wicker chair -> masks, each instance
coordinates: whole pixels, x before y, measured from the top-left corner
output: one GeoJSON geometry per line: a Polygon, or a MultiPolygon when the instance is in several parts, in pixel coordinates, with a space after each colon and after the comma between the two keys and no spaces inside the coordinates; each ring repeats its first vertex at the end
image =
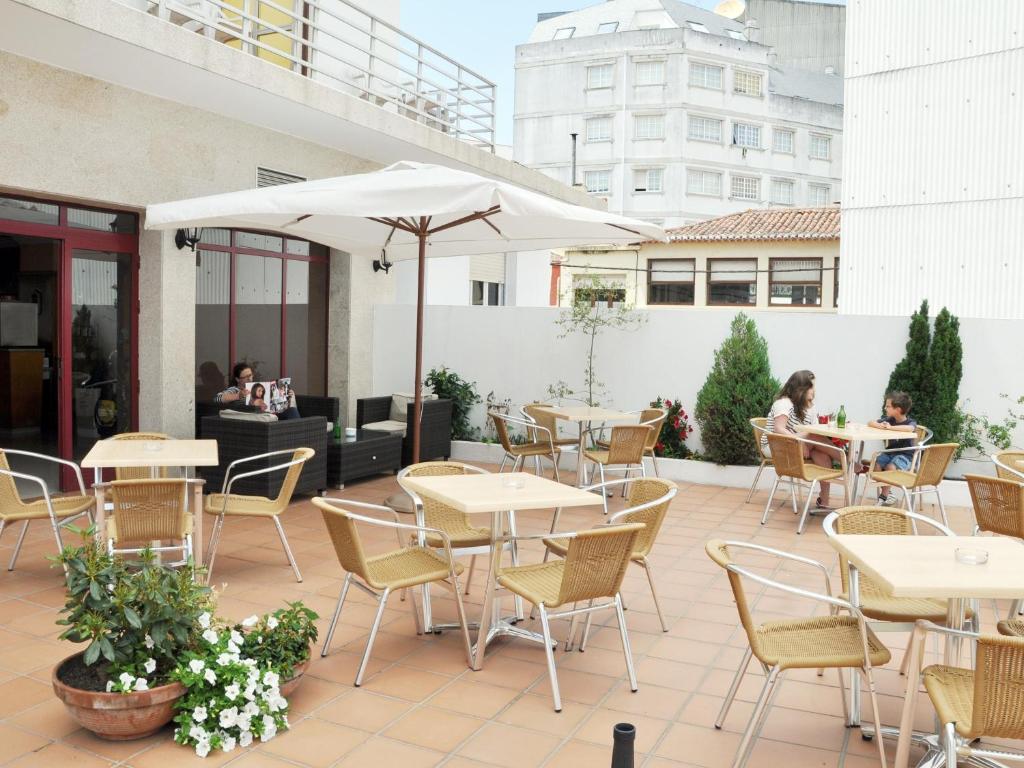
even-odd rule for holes
{"type": "MultiPolygon", "coordinates": [[[[863,614],[847,601],[832,597],[827,568],[819,562],[751,543],[712,540],[706,543],[706,551],[710,558],[727,571],[740,619],[749,643],[715,723],[716,729],[721,729],[751,659],[755,657],[761,665],[767,678],[742,738],[733,764],[735,768],[742,768],[746,763],[771,702],[773,690],[780,676],[789,669],[837,669],[844,712],[847,706],[842,670],[848,668],[859,669],[866,679],[876,725],[880,724],[878,704],[872,668],[886,664],[890,659],[889,651],[868,627],[863,614]],[[774,590],[827,604],[830,615],[801,619],[772,620],[759,625],[754,622],[743,584],[744,578],[774,590]],[[737,548],[810,566],[819,570],[823,576],[826,590],[825,594],[797,588],[769,579],[736,564],[730,552],[737,548]],[[838,614],[841,609],[850,615],[838,614]]],[[[883,768],[887,765],[881,739],[876,739],[883,768]]]]}
{"type": "MultiPolygon", "coordinates": [[[[158,468],[136,467],[120,467],[115,469],[115,480],[126,480],[149,479],[154,477],[167,478],[167,467],[158,468]]],[[[150,432],[126,432],[115,435],[108,439],[115,440],[134,440],[157,441],[169,440],[170,436],[162,433],[150,432]]]]}
{"type": "Polygon", "coordinates": [[[206,499],[205,513],[217,516],[209,547],[207,569],[208,579],[212,572],[216,553],[226,516],[270,518],[274,523],[286,555],[298,582],[302,582],[302,577],[291,551],[280,520],[281,514],[287,509],[304,465],[315,454],[312,448],[298,448],[293,451],[289,450],[258,455],[234,461],[227,468],[221,493],[210,494],[206,499]],[[287,470],[277,498],[247,495],[231,494],[232,486],[243,479],[263,474],[268,474],[280,470],[287,470]],[[233,470],[244,463],[260,461],[274,456],[291,456],[290,460],[267,467],[233,474],[233,470]]]}
{"type": "Polygon", "coordinates": [[[938,486],[941,481],[950,462],[959,445],[955,443],[945,443],[929,445],[916,445],[909,448],[894,449],[876,454],[866,475],[867,479],[861,492],[858,503],[863,504],[869,483],[898,487],[903,491],[905,504],[910,511],[914,511],[914,499],[928,493],[935,493],[943,525],[948,526],[948,517],[944,508],[938,486]],[[916,453],[911,471],[895,470],[875,470],[877,456],[892,450],[916,453]]]}
{"type": "MultiPolygon", "coordinates": [[[[660,438],[661,432],[668,415],[668,410],[655,408],[648,408],[636,412],[639,417],[639,424],[652,427],[644,446],[644,456],[651,456],[655,478],[659,476],[656,459],[655,448],[660,438]]],[[[610,448],[610,442],[598,438],[595,443],[598,448],[605,449],[610,448]]],[[[611,427],[602,427],[593,431],[598,432],[605,429],[611,429],[611,427]]]]}
{"type": "MultiPolygon", "coordinates": [[[[677,493],[677,486],[670,481],[652,478],[633,480],[618,480],[584,489],[593,491],[599,489],[603,493],[608,486],[631,483],[628,500],[629,507],[613,515],[607,520],[608,525],[642,522],[646,526],[638,536],[630,560],[644,569],[648,579],[652,596],[663,631],[668,631],[656,590],[651,565],[648,558],[662,526],[671,501],[677,493]]],[[[548,552],[564,558],[568,552],[568,542],[550,538],[543,540],[548,552]]],[[[586,640],[585,634],[580,646],[585,646],[586,640]]]]}
{"type": "MultiPolygon", "coordinates": [[[[648,439],[653,430],[652,426],[644,424],[622,425],[612,427],[607,448],[584,449],[583,459],[592,462],[598,467],[601,485],[606,484],[606,471],[624,472],[627,479],[634,466],[638,467],[642,477],[647,477],[643,459],[648,439]]],[[[608,515],[607,496],[602,495],[604,513],[608,515]]],[[[590,432],[599,430],[586,430],[585,435],[590,432]]]]}
{"type": "Polygon", "coordinates": [[[24,522],[8,567],[8,571],[13,571],[30,523],[34,520],[49,520],[55,537],[59,553],[64,549],[59,529],[85,513],[90,516],[95,504],[95,496],[86,493],[81,469],[73,462],[31,452],[7,449],[0,449],[0,536],[8,523],[24,522]],[[23,456],[66,466],[74,471],[79,487],[79,493],[52,497],[45,480],[41,477],[12,471],[6,458],[10,456],[23,456]],[[29,501],[23,500],[15,484],[18,479],[38,486],[42,497],[29,501]]]}
{"type": "Polygon", "coordinates": [[[539,458],[545,458],[553,464],[554,480],[560,481],[558,467],[560,449],[554,442],[554,434],[545,427],[539,424],[492,411],[487,414],[494,424],[500,442],[505,452],[499,469],[500,473],[510,457],[513,461],[512,472],[519,471],[528,457],[538,459],[536,474],[540,475],[539,458]],[[532,431],[535,437],[534,441],[516,445],[511,440],[508,428],[509,424],[516,425],[528,431],[532,431]]]}
{"type": "MultiPolygon", "coordinates": [[[[964,475],[971,495],[976,522],[974,536],[981,532],[992,533],[1017,539],[1024,542],[1024,484],[1011,479],[1004,479],[988,476],[964,475]]],[[[1021,608],[1021,600],[1017,599],[1011,607],[1009,617],[1014,617],[1021,608]]]]}
{"type": "MultiPolygon", "coordinates": [[[[472,664],[469,634],[457,576],[464,570],[452,557],[451,540],[443,530],[398,522],[397,513],[387,507],[345,500],[316,497],[312,502],[320,509],[340,565],[346,572],[339,598],[320,655],[326,657],[349,588],[353,585],[377,600],[377,611],[354,682],[354,686],[360,686],[389,596],[395,591],[432,583],[440,583],[450,588],[455,597],[467,663],[472,664]],[[403,530],[434,538],[441,542],[444,550],[443,557],[430,548],[417,545],[406,546],[378,555],[366,557],[356,522],[368,525],[395,529],[401,545],[403,530]],[[382,520],[352,512],[348,508],[394,515],[394,522],[382,520]]],[[[409,600],[418,634],[424,633],[414,599],[409,600]]]]}
{"type": "MultiPolygon", "coordinates": [[[[777,476],[766,504],[761,523],[766,524],[770,515],[772,501],[782,479],[787,477],[794,485],[794,501],[796,483],[808,484],[808,491],[798,526],[797,533],[801,535],[804,529],[816,486],[825,481],[844,480],[847,472],[846,453],[839,448],[820,442],[777,433],[767,433],[770,453],[777,476]],[[832,469],[806,463],[803,456],[803,445],[829,450],[837,454],[840,460],[840,470],[832,469]]],[[[844,481],[843,485],[846,505],[850,505],[849,490],[844,481]]]]}
{"type": "MultiPolygon", "coordinates": [[[[555,711],[560,712],[562,707],[552,648],[550,619],[572,617],[571,635],[574,627],[576,616],[586,614],[588,621],[594,611],[612,609],[616,612],[631,690],[636,692],[637,684],[620,594],[620,586],[636,546],[637,537],[645,526],[641,522],[623,525],[603,526],[586,531],[541,535],[546,540],[564,539],[569,541],[565,558],[546,562],[503,569],[498,574],[497,583],[536,606],[540,613],[546,657],[555,711]],[[584,601],[588,606],[551,613],[550,609],[584,601]],[[594,602],[608,597],[608,602],[594,602]]],[[[489,588],[484,610],[486,616],[496,592],[489,588]]],[[[537,535],[520,538],[537,539],[537,535]]]]}
{"type": "Polygon", "coordinates": [[[1024,753],[988,748],[977,742],[982,738],[1024,740],[1024,637],[990,636],[953,630],[923,621],[918,623],[917,642],[923,642],[925,633],[934,633],[975,643],[975,670],[933,664],[922,671],[924,686],[935,709],[937,722],[941,728],[941,745],[947,766],[956,766],[958,760],[974,758],[976,764],[997,765],[999,760],[1024,760],[1024,753]]]}
{"type": "Polygon", "coordinates": [[[773,460],[770,454],[762,444],[761,436],[768,433],[766,431],[767,418],[759,417],[748,420],[752,429],[754,441],[756,447],[760,458],[760,463],[758,469],[747,496],[745,503],[749,503],[757,487],[761,474],[766,466],[773,466],[773,460]]]}
{"type": "Polygon", "coordinates": [[[997,476],[1002,479],[1011,480],[1018,482],[1024,482],[1024,451],[1003,451],[995,454],[991,457],[996,468],[997,476]]]}
{"type": "MultiPolygon", "coordinates": [[[[523,418],[546,429],[552,437],[552,442],[563,451],[572,451],[578,447],[578,439],[574,437],[558,437],[558,420],[551,412],[552,406],[545,403],[535,402],[523,406],[520,410],[523,418]]],[[[535,430],[530,430],[529,435],[532,441],[537,442],[538,438],[535,430]]]]}
{"type": "Polygon", "coordinates": [[[187,507],[187,479],[132,479],[114,481],[108,485],[114,514],[106,519],[108,552],[112,554],[129,553],[136,554],[148,547],[154,552],[181,551],[181,560],[164,564],[174,566],[188,565],[192,557],[193,518],[187,507]],[[149,546],[153,540],[162,541],[168,540],[180,542],[174,545],[149,546]]]}

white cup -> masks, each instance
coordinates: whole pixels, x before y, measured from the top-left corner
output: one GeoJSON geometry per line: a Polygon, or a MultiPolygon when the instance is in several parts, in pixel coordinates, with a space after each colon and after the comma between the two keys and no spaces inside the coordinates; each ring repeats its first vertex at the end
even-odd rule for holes
{"type": "Polygon", "coordinates": [[[333,422],[328,421],[327,424],[327,432],[332,434],[334,426],[333,422]]]}
{"type": "Polygon", "coordinates": [[[345,428],[345,433],[346,437],[354,438],[357,434],[357,429],[354,427],[345,428]]]}

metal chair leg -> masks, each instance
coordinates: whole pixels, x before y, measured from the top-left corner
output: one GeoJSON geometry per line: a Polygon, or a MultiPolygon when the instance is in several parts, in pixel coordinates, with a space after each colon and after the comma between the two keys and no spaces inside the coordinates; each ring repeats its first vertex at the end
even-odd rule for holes
{"type": "Polygon", "coordinates": [[[558,462],[559,456],[556,452],[553,456],[553,472],[555,481],[560,483],[559,469],[558,462]]]}
{"type": "MultiPolygon", "coordinates": [[[[588,612],[583,626],[582,635],[578,650],[582,653],[585,652],[586,646],[589,636],[593,612],[588,612]]],[[[588,603],[588,607],[593,607],[594,601],[592,598],[588,603]]],[[[623,604],[620,596],[620,605],[623,604]]]]}
{"type": "MultiPolygon", "coordinates": [[[[575,613],[571,615],[569,628],[566,639],[564,651],[568,652],[572,650],[574,637],[576,629],[577,615],[575,613]]],[[[574,602],[573,605],[573,610],[576,610],[578,604],[574,602]]],[[[531,619],[533,615],[533,611],[531,609],[531,619]]]]}
{"type": "Polygon", "coordinates": [[[379,606],[374,620],[363,656],[355,678],[354,685],[359,688],[363,677],[381,621],[387,600],[390,594],[390,588],[385,588],[379,598],[379,606]]]}
{"type": "Polygon", "coordinates": [[[655,478],[661,478],[659,473],[656,459],[656,455],[652,452],[651,456],[652,462],[652,467],[654,474],[655,478]]]}
{"type": "Polygon", "coordinates": [[[506,452],[503,456],[501,463],[499,466],[498,473],[502,472],[506,462],[509,455],[506,452]]]}
{"type": "Polygon", "coordinates": [[[809,512],[809,508],[811,500],[814,496],[815,487],[818,481],[816,480],[812,480],[810,486],[798,527],[797,534],[802,534],[804,529],[809,512]]]}
{"type": "Polygon", "coordinates": [[[352,577],[352,573],[346,573],[335,610],[324,641],[321,651],[322,658],[327,655],[329,648],[341,610],[347,595],[352,577]]]}
{"type": "MultiPolygon", "coordinates": [[[[598,466],[600,474],[600,482],[603,486],[606,481],[605,476],[604,465],[599,463],[598,466]]],[[[608,515],[608,510],[607,497],[606,493],[602,489],[602,501],[605,515],[608,515]]]]}
{"type": "Polygon", "coordinates": [[[546,659],[553,699],[555,712],[560,712],[562,708],[552,648],[549,622],[547,612],[544,605],[540,604],[538,607],[542,626],[546,659]]]}
{"type": "Polygon", "coordinates": [[[957,737],[954,723],[945,723],[943,729],[943,746],[947,768],[956,768],[957,764],[957,737]]]}
{"type": "Polygon", "coordinates": [[[420,636],[424,634],[424,629],[420,613],[416,605],[414,594],[410,593],[408,602],[414,619],[414,624],[417,636],[420,636]]]}
{"type": "Polygon", "coordinates": [[[225,515],[218,515],[211,536],[208,554],[207,552],[206,575],[207,584],[210,582],[222,528],[224,524],[225,515]]]}
{"type": "Polygon", "coordinates": [[[470,561],[470,564],[467,575],[463,594],[469,596],[472,577],[474,572],[477,556],[472,554],[470,561]]]}
{"type": "Polygon", "coordinates": [[[949,527],[948,517],[942,501],[941,496],[937,487],[934,490],[935,494],[940,513],[943,524],[947,527],[949,527]]]}
{"type": "Polygon", "coordinates": [[[287,558],[296,578],[297,582],[302,582],[302,577],[294,557],[292,553],[283,528],[278,517],[274,515],[273,519],[287,558]]]}
{"type": "Polygon", "coordinates": [[[773,667],[769,672],[737,751],[736,758],[734,764],[737,768],[743,768],[747,761],[752,750],[753,742],[767,708],[767,704],[779,675],[779,667],[773,667]]]}
{"type": "Polygon", "coordinates": [[[776,491],[781,480],[781,478],[777,477],[774,483],[766,504],[761,521],[762,526],[766,524],[770,515],[771,505],[776,491]]]}
{"type": "Polygon", "coordinates": [[[29,525],[32,520],[26,519],[19,534],[14,551],[11,558],[8,568],[9,571],[13,571],[16,561],[21,549],[29,525]]]}
{"type": "Polygon", "coordinates": [[[752,649],[748,646],[733,679],[718,716],[714,724],[715,728],[720,730],[722,726],[737,692],[739,686],[752,658],[752,649]]]}
{"type": "Polygon", "coordinates": [[[652,570],[649,562],[645,558],[639,562],[646,574],[648,579],[652,595],[663,632],[667,632],[669,629],[664,618],[655,586],[652,570]]]}
{"type": "MultiPolygon", "coordinates": [[[[512,539],[510,547],[510,554],[513,566],[519,566],[519,558],[518,547],[516,538],[517,534],[517,529],[514,511],[509,510],[508,515],[508,526],[510,535],[512,539]]],[[[523,598],[515,593],[514,598],[515,613],[517,621],[522,621],[525,615],[523,598]]]]}
{"type": "Polygon", "coordinates": [[[745,503],[749,503],[757,487],[761,475],[766,465],[766,460],[762,459],[748,493],[748,495],[745,500],[745,503]]]}
{"type": "MultiPolygon", "coordinates": [[[[887,768],[887,763],[884,750],[884,740],[881,736],[882,723],[880,717],[880,711],[877,698],[876,688],[870,662],[868,662],[862,670],[867,680],[872,709],[872,713],[875,725],[876,736],[875,740],[877,744],[881,764],[882,768],[887,768]]],[[[950,766],[950,768],[955,768],[955,760],[950,766]]]]}
{"type": "Polygon", "coordinates": [[[631,691],[636,692],[638,687],[627,629],[621,601],[618,592],[615,596],[615,604],[617,619],[619,627],[623,651],[625,657],[628,675],[631,691]]]}

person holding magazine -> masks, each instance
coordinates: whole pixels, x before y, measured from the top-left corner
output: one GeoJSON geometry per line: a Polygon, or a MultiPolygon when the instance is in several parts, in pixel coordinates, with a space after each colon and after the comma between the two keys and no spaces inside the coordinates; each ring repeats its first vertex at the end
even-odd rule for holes
{"type": "Polygon", "coordinates": [[[270,382],[255,382],[252,367],[243,362],[234,364],[231,379],[232,385],[217,394],[213,399],[217,404],[224,405],[234,404],[240,402],[262,412],[268,412],[277,415],[278,419],[290,419],[299,418],[300,414],[295,404],[294,393],[290,385],[291,379],[285,378],[270,382]]]}

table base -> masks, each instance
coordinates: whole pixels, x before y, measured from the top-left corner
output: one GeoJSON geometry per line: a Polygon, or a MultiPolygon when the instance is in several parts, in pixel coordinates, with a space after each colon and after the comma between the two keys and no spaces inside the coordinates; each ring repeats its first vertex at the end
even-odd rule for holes
{"type": "MultiPolygon", "coordinates": [[[[492,623],[484,640],[485,646],[500,636],[509,636],[537,643],[543,645],[545,640],[542,634],[516,626],[515,624],[517,620],[513,617],[507,617],[492,623]]],[[[472,648],[472,653],[475,659],[477,656],[477,647],[479,643],[475,643],[472,648]]],[[[552,638],[551,647],[556,649],[558,642],[552,638]]]]}

